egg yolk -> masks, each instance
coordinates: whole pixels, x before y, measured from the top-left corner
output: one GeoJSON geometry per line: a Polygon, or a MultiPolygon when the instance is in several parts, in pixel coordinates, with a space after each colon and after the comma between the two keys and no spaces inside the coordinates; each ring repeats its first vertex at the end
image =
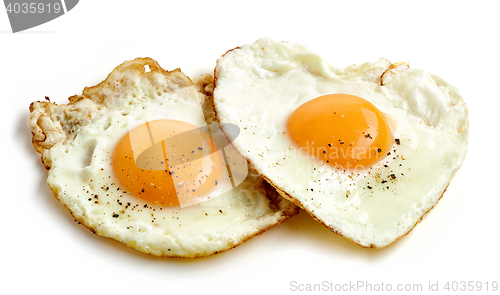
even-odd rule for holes
{"type": "Polygon", "coordinates": [[[353,95],[343,94],[331,94],[316,98],[303,104],[293,112],[287,123],[289,133],[295,143],[310,154],[333,166],[345,170],[366,169],[386,155],[394,141],[389,126],[386,116],[372,104],[364,99],[353,95]]]}
{"type": "Polygon", "coordinates": [[[178,206],[183,203],[189,202],[196,198],[204,197],[217,185],[220,180],[223,164],[222,159],[218,153],[214,153],[214,146],[210,136],[195,126],[184,122],[173,120],[155,120],[142,125],[132,130],[119,141],[112,155],[112,164],[115,174],[119,181],[122,189],[134,196],[157,205],[168,206],[178,206]]]}

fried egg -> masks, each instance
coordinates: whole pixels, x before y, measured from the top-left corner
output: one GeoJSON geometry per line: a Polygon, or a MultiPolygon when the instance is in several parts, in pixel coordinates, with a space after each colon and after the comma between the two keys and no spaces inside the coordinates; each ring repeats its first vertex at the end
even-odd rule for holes
{"type": "MultiPolygon", "coordinates": [[[[248,171],[248,163],[229,145],[215,149],[213,135],[203,131],[207,124],[213,123],[213,115],[202,110],[207,97],[204,89],[196,89],[196,85],[178,69],[170,72],[163,70],[156,61],[146,57],[122,63],[100,84],[83,90],[83,94],[70,97],[70,104],[60,105],[48,102],[33,102],[27,123],[33,134],[33,143],[48,171],[48,184],[62,204],[69,209],[74,218],[100,236],[112,238],[139,251],[158,256],[181,257],[202,257],[230,249],[296,214],[298,210],[292,203],[282,198],[252,170],[248,171]]],[[[210,81],[210,76],[204,76],[198,86],[204,88],[210,81]]]]}
{"type": "Polygon", "coordinates": [[[407,62],[392,64],[384,59],[342,69],[336,67],[304,46],[267,39],[230,50],[218,60],[215,72],[214,106],[218,120],[222,123],[236,124],[241,130],[240,136],[233,142],[234,146],[253,166],[267,180],[285,197],[302,208],[318,221],[333,231],[364,247],[385,247],[410,231],[442,196],[455,172],[460,168],[467,151],[468,129],[467,107],[457,89],[442,79],[423,70],[410,69],[407,62]]]}

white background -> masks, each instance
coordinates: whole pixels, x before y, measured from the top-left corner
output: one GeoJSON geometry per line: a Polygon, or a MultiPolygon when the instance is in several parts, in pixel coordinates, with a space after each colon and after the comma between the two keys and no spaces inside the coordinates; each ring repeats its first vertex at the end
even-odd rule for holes
{"type": "Polygon", "coordinates": [[[499,165],[499,77],[498,6],[496,1],[281,1],[117,1],[83,0],[71,11],[57,19],[24,32],[12,34],[6,12],[0,8],[0,88],[2,133],[2,195],[0,219],[2,280],[0,287],[1,294],[38,294],[42,292],[82,294],[212,294],[284,294],[290,292],[290,282],[309,284],[328,282],[343,284],[365,280],[373,284],[392,284],[421,283],[426,291],[429,282],[439,281],[440,289],[448,280],[499,281],[498,227],[500,211],[498,171],[499,165]],[[132,250],[115,241],[93,235],[88,229],[75,223],[67,210],[55,199],[45,183],[46,172],[31,144],[31,135],[25,123],[30,102],[49,96],[56,103],[66,103],[69,96],[80,93],[84,87],[97,84],[116,66],[125,60],[147,56],[155,59],[166,69],[180,68],[191,77],[204,73],[212,73],[217,58],[233,47],[253,42],[263,36],[305,45],[341,67],[385,57],[393,62],[410,61],[411,67],[426,69],[458,87],[469,108],[470,130],[469,153],[441,201],[412,232],[391,246],[380,250],[364,249],[330,232],[304,213],[230,251],[203,259],[189,260],[151,257],[132,250]]]}

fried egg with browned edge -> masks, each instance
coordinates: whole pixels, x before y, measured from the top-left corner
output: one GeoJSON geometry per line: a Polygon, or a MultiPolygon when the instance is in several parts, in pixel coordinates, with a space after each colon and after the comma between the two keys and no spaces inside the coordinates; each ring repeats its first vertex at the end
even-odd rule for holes
{"type": "MultiPolygon", "coordinates": [[[[210,135],[205,133],[184,142],[187,146],[167,154],[160,151],[168,150],[166,138],[200,129],[213,121],[213,115],[208,112],[205,88],[210,82],[210,76],[203,76],[197,86],[178,69],[166,72],[151,58],[137,58],[117,66],[102,83],[83,90],[83,94],[70,97],[67,105],[58,105],[47,101],[31,103],[28,125],[33,135],[33,145],[42,156],[42,161],[48,172],[47,182],[57,199],[69,210],[76,220],[100,236],[111,238],[139,251],[157,256],[197,258],[228,250],[298,213],[298,207],[281,197],[253,170],[248,171],[246,160],[237,158],[230,145],[224,148],[225,163],[221,154],[223,150],[215,150],[210,135]],[[230,175],[228,162],[240,163],[244,173],[230,175]],[[242,178],[237,182],[233,179],[234,188],[220,189],[232,176],[236,179],[238,175],[242,178]],[[180,161],[175,165],[171,164],[174,157],[180,161]]],[[[175,143],[172,147],[181,148],[175,143]]]]}
{"type": "Polygon", "coordinates": [[[265,38],[229,51],[218,60],[215,71],[214,105],[218,122],[238,125],[242,133],[232,144],[251,163],[256,170],[284,196],[308,212],[311,216],[334,232],[364,247],[385,247],[408,233],[441,198],[454,174],[460,167],[466,155],[468,135],[468,111],[465,103],[456,88],[437,76],[422,70],[412,69],[407,62],[392,64],[384,59],[339,69],[304,46],[265,38]]]}

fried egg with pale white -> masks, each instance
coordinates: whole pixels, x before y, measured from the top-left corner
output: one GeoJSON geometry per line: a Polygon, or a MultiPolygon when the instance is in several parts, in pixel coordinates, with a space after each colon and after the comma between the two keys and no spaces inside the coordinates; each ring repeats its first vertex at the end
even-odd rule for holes
{"type": "Polygon", "coordinates": [[[229,51],[218,60],[215,71],[214,105],[218,122],[236,124],[241,130],[241,135],[233,142],[234,146],[253,166],[267,180],[285,197],[304,209],[315,219],[333,231],[364,247],[385,247],[408,233],[441,198],[455,172],[460,168],[467,151],[468,129],[468,113],[466,105],[456,88],[437,76],[422,70],[413,69],[405,62],[392,64],[385,59],[340,69],[334,66],[317,54],[303,46],[265,38],[229,51]]]}

